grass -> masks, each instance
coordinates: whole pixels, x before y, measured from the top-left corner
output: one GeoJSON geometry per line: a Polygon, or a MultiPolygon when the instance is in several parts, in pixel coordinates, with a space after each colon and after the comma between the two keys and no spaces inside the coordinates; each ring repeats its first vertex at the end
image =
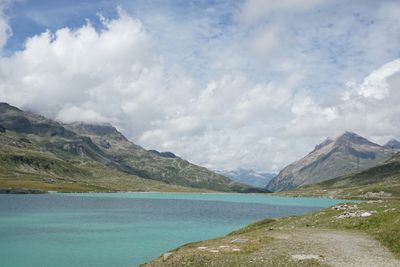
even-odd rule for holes
{"type": "Polygon", "coordinates": [[[190,188],[182,186],[167,184],[156,180],[146,179],[132,174],[126,173],[102,163],[89,158],[67,153],[62,157],[47,150],[43,150],[43,147],[39,144],[41,141],[39,137],[32,135],[21,135],[11,132],[7,132],[7,134],[0,134],[0,189],[32,189],[41,191],[74,192],[104,192],[127,191],[151,191],[174,192],[205,192],[211,190],[190,188]]]}

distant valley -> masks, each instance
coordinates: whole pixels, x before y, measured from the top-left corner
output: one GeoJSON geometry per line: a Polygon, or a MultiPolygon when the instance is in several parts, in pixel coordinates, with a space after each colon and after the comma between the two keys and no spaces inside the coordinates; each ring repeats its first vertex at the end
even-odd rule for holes
{"type": "Polygon", "coordinates": [[[239,169],[228,171],[216,171],[219,173],[234,180],[234,181],[249,185],[256,187],[263,188],[277,175],[273,173],[259,172],[249,169],[237,168],[239,169]]]}

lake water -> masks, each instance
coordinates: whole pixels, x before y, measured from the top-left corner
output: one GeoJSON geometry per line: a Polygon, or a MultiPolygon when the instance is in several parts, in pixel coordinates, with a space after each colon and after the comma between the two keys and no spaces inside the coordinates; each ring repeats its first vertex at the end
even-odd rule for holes
{"type": "Polygon", "coordinates": [[[39,267],[56,266],[60,267],[101,266],[134,266],[152,259],[169,250],[186,243],[221,236],[252,222],[268,217],[276,217],[301,214],[336,204],[338,200],[315,198],[292,198],[246,194],[157,193],[96,193],[91,194],[56,194],[34,195],[0,195],[0,267],[17,267],[22,266],[39,267]]]}

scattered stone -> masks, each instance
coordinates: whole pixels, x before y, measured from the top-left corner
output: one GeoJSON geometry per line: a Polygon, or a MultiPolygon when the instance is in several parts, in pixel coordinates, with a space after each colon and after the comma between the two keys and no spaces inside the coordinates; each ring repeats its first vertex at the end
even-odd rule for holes
{"type": "Polygon", "coordinates": [[[381,200],[370,200],[366,202],[370,204],[373,203],[382,203],[385,201],[381,200]]]}
{"type": "Polygon", "coordinates": [[[334,218],[339,219],[351,218],[364,217],[368,217],[376,213],[376,211],[356,211],[354,212],[345,212],[341,214],[334,217],[334,218]]]}
{"type": "Polygon", "coordinates": [[[198,247],[196,248],[200,250],[204,250],[208,249],[208,247],[200,246],[202,247],[198,247]]]}
{"type": "Polygon", "coordinates": [[[342,204],[343,205],[336,205],[331,208],[334,210],[353,210],[358,209],[358,207],[355,203],[355,205],[342,204]]]}
{"type": "Polygon", "coordinates": [[[241,249],[239,248],[233,248],[232,251],[237,252],[241,251],[241,249]]]}
{"type": "Polygon", "coordinates": [[[245,243],[249,241],[249,239],[243,238],[237,238],[233,240],[232,239],[231,243],[245,243]]]}
{"type": "Polygon", "coordinates": [[[229,248],[231,246],[222,245],[220,246],[218,247],[220,248],[229,248]]]}
{"type": "Polygon", "coordinates": [[[318,255],[314,255],[310,254],[310,255],[303,254],[300,254],[296,255],[291,255],[292,260],[295,261],[310,260],[314,259],[316,260],[320,259],[320,256],[318,255]]]}
{"type": "Polygon", "coordinates": [[[381,191],[379,192],[368,192],[364,194],[364,197],[369,198],[382,198],[391,197],[392,195],[391,193],[383,192],[385,191],[381,191]]]}
{"type": "Polygon", "coordinates": [[[171,257],[173,253],[167,252],[169,253],[164,253],[163,256],[163,261],[169,260],[167,259],[171,257]]]}
{"type": "Polygon", "coordinates": [[[218,250],[212,249],[208,250],[213,253],[218,253],[220,251],[218,250]]]}
{"type": "Polygon", "coordinates": [[[396,211],[396,208],[390,208],[392,209],[387,209],[382,212],[384,212],[387,213],[385,212],[396,211]]]}
{"type": "Polygon", "coordinates": [[[372,215],[370,212],[364,212],[359,216],[364,217],[368,217],[372,215]]]}

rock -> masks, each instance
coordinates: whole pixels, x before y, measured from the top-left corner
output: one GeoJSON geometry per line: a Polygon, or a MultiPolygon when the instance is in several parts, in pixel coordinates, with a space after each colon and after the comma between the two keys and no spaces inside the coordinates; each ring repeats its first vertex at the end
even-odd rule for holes
{"type": "Polygon", "coordinates": [[[208,247],[200,246],[202,247],[198,247],[196,248],[200,250],[204,250],[208,249],[208,247]]]}
{"type": "Polygon", "coordinates": [[[396,208],[390,208],[392,209],[387,209],[382,212],[384,212],[387,213],[385,212],[396,211],[396,208]]]}
{"type": "Polygon", "coordinates": [[[331,208],[331,209],[336,210],[351,210],[358,209],[358,206],[356,205],[350,205],[345,204],[341,205],[336,205],[331,208]]]}
{"type": "Polygon", "coordinates": [[[174,253],[166,252],[168,253],[164,253],[163,256],[163,261],[169,260],[167,259],[170,258],[173,254],[174,253]]]}
{"type": "Polygon", "coordinates": [[[218,247],[220,248],[229,248],[231,246],[222,245],[220,246],[218,247]]]}
{"type": "Polygon", "coordinates": [[[357,211],[353,212],[345,212],[341,214],[334,217],[334,218],[339,219],[351,218],[364,217],[368,217],[376,213],[376,211],[368,211],[370,212],[364,211],[357,211]]]}
{"type": "Polygon", "coordinates": [[[241,249],[237,248],[233,248],[232,251],[237,252],[241,251],[241,249]]]}
{"type": "Polygon", "coordinates": [[[392,195],[391,193],[383,192],[385,191],[381,191],[379,192],[368,192],[364,194],[364,197],[369,198],[384,198],[391,197],[392,195]]]}
{"type": "Polygon", "coordinates": [[[366,202],[370,204],[371,203],[382,203],[385,201],[381,200],[370,200],[366,202]]]}
{"type": "Polygon", "coordinates": [[[296,255],[291,255],[292,260],[295,261],[310,260],[314,259],[316,260],[320,259],[320,256],[318,255],[314,255],[310,254],[310,255],[303,254],[300,254],[296,255]]]}
{"type": "Polygon", "coordinates": [[[237,238],[233,240],[232,239],[231,243],[244,243],[248,242],[249,239],[243,238],[237,238]]]}
{"type": "Polygon", "coordinates": [[[212,250],[208,250],[213,253],[218,253],[219,251],[220,250],[210,249],[212,250]]]}

